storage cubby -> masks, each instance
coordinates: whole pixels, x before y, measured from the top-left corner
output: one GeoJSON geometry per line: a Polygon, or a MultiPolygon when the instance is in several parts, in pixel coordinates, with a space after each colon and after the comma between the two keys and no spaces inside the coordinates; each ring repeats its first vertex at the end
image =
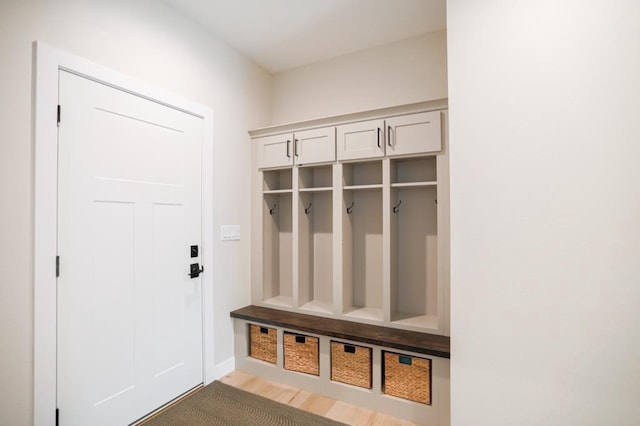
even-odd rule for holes
{"type": "Polygon", "coordinates": [[[354,189],[359,189],[363,187],[382,187],[382,161],[369,161],[367,162],[363,162],[347,163],[343,164],[343,187],[345,190],[354,189]]]}
{"type": "Polygon", "coordinates": [[[298,302],[301,309],[327,313],[333,313],[333,214],[332,191],[300,193],[299,199],[298,218],[299,229],[298,234],[298,302]]]}
{"type": "Polygon", "coordinates": [[[428,157],[408,158],[395,160],[391,160],[391,184],[395,187],[409,186],[414,184],[419,185],[437,184],[437,177],[436,156],[430,156],[428,157]]]}
{"type": "Polygon", "coordinates": [[[307,167],[299,167],[299,172],[300,192],[310,191],[321,191],[325,190],[328,191],[332,190],[333,179],[332,178],[332,165],[327,166],[307,167]]]}
{"type": "Polygon", "coordinates": [[[343,278],[342,282],[343,298],[343,313],[348,316],[364,319],[383,321],[383,258],[382,217],[382,189],[361,189],[343,192],[343,233],[342,237],[343,249],[343,278]]]}
{"type": "Polygon", "coordinates": [[[284,332],[283,337],[283,369],[317,376],[319,376],[319,339],[315,337],[288,332],[284,332]]]}
{"type": "Polygon", "coordinates": [[[366,347],[339,342],[331,341],[331,380],[368,389],[372,388],[372,348],[366,347]]]}
{"type": "Polygon", "coordinates": [[[274,364],[277,364],[277,332],[275,328],[267,327],[254,324],[249,324],[249,356],[253,358],[274,364]]]}
{"type": "Polygon", "coordinates": [[[437,259],[438,255],[437,214],[437,188],[433,186],[421,186],[419,187],[395,188],[391,189],[391,222],[390,226],[391,254],[390,264],[391,274],[390,289],[391,321],[398,324],[435,329],[438,324],[438,286],[437,259]]]}
{"type": "Polygon", "coordinates": [[[428,405],[432,405],[432,376],[431,372],[432,368],[432,361],[429,359],[409,355],[383,351],[383,392],[388,395],[428,405]]]}
{"type": "Polygon", "coordinates": [[[268,193],[291,192],[292,188],[292,168],[287,169],[263,171],[263,192],[268,193]]]}
{"type": "Polygon", "coordinates": [[[263,211],[263,298],[265,303],[282,306],[293,307],[293,270],[292,266],[293,252],[292,193],[273,193],[264,195],[263,211]]]}

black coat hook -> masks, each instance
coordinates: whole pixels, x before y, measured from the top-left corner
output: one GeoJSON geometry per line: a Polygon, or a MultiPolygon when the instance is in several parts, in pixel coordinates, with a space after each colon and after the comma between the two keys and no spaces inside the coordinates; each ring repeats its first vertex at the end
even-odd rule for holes
{"type": "Polygon", "coordinates": [[[347,214],[351,214],[353,210],[353,205],[354,207],[355,202],[352,201],[351,205],[348,207],[346,209],[347,214]]]}
{"type": "Polygon", "coordinates": [[[401,205],[402,201],[403,200],[399,200],[397,204],[392,208],[393,213],[398,213],[399,211],[399,206],[401,205]]]}
{"type": "Polygon", "coordinates": [[[309,206],[304,209],[305,214],[307,214],[308,215],[311,209],[312,203],[309,203],[309,206]]]}
{"type": "Polygon", "coordinates": [[[273,207],[269,209],[269,214],[272,215],[273,215],[276,209],[277,205],[277,203],[274,203],[273,207]]]}

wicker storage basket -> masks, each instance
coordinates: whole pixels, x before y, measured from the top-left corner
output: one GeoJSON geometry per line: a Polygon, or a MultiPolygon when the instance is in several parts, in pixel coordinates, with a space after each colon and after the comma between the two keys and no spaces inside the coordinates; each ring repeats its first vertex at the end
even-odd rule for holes
{"type": "Polygon", "coordinates": [[[319,338],[284,332],[284,369],[299,372],[315,375],[319,375],[319,338]]]}
{"type": "Polygon", "coordinates": [[[371,348],[331,341],[331,380],[369,389],[372,387],[372,360],[371,356],[372,352],[371,348]]]}
{"type": "Polygon", "coordinates": [[[253,324],[250,324],[249,356],[269,363],[276,364],[277,358],[277,329],[265,327],[253,324]]]}
{"type": "Polygon", "coordinates": [[[390,395],[425,404],[431,405],[431,360],[388,352],[384,352],[383,363],[383,389],[384,393],[390,395]]]}

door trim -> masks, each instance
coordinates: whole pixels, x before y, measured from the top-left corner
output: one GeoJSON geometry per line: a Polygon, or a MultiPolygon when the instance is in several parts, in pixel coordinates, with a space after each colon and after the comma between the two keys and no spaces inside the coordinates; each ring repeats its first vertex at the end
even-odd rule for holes
{"type": "MultiPolygon", "coordinates": [[[[57,132],[58,72],[63,70],[198,117],[203,120],[202,163],[202,221],[202,263],[211,270],[213,263],[213,169],[213,112],[209,107],[195,103],[81,58],[36,41],[33,45],[33,56],[32,141],[34,149],[33,272],[34,322],[33,347],[33,425],[55,425],[56,393],[57,381],[56,332],[57,328],[55,259],[57,250],[57,132]]],[[[215,379],[216,369],[214,364],[213,283],[213,273],[204,273],[202,281],[203,318],[203,384],[209,384],[215,379]]]]}

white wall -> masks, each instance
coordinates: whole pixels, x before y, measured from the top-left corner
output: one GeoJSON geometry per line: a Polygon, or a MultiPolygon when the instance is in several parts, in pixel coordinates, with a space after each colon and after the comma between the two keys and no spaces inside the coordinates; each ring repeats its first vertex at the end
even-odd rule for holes
{"type": "Polygon", "coordinates": [[[33,153],[31,138],[32,41],[40,40],[212,108],[214,112],[215,224],[241,224],[243,238],[240,242],[220,243],[216,227],[215,264],[206,269],[214,272],[216,337],[215,363],[225,362],[233,355],[230,310],[249,303],[249,277],[250,240],[248,236],[250,220],[250,144],[246,130],[268,124],[270,101],[271,76],[232,49],[156,0],[102,0],[83,1],[62,0],[10,1],[0,0],[0,57],[1,63],[0,96],[0,115],[2,119],[2,136],[0,143],[0,325],[0,425],[29,425],[32,420],[33,285],[30,278],[32,265],[33,153]]]}
{"type": "Polygon", "coordinates": [[[448,5],[448,36],[451,163],[452,415],[453,425],[635,425],[640,424],[640,115],[640,7],[638,1],[552,0],[517,2],[493,0],[449,0],[448,5]]]}
{"type": "Polygon", "coordinates": [[[447,68],[446,31],[441,31],[414,38],[308,65],[296,69],[275,74],[273,80],[272,124],[278,124],[373,109],[419,102],[447,97],[447,68]]]}

